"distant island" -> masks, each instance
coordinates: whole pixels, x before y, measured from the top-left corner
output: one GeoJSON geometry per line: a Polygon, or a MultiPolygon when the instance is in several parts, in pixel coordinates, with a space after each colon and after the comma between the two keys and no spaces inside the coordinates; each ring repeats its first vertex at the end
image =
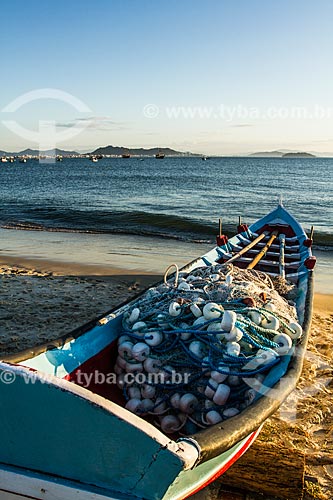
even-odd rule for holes
{"type": "Polygon", "coordinates": [[[250,157],[265,157],[270,158],[277,157],[281,158],[282,157],[284,153],[281,151],[271,151],[269,152],[257,152],[249,154],[250,157]]]}
{"type": "Polygon", "coordinates": [[[110,146],[100,147],[89,154],[94,155],[101,155],[120,156],[126,154],[133,156],[141,156],[152,157],[159,153],[162,153],[166,156],[199,156],[190,152],[181,152],[168,148],[151,148],[147,149],[143,148],[128,148],[109,145],[110,146]]]}
{"type": "Polygon", "coordinates": [[[256,152],[249,155],[251,157],[256,157],[261,158],[259,157],[268,158],[314,158],[317,156],[315,155],[310,153],[304,152],[296,152],[285,150],[273,150],[275,151],[265,152],[256,152]]]}
{"type": "Polygon", "coordinates": [[[316,156],[312,154],[304,152],[298,152],[294,153],[287,153],[282,155],[282,158],[315,158],[316,156]]]}
{"type": "Polygon", "coordinates": [[[163,154],[166,156],[181,157],[189,157],[202,156],[189,152],[182,152],[168,148],[160,148],[156,147],[147,149],[143,148],[131,148],[108,145],[108,146],[98,148],[93,151],[85,153],[74,151],[68,151],[60,149],[41,151],[33,149],[27,149],[16,152],[8,152],[0,150],[0,157],[24,157],[28,158],[45,157],[60,157],[81,158],[93,156],[100,157],[108,156],[113,157],[129,156],[144,157],[155,157],[158,153],[163,154]]]}

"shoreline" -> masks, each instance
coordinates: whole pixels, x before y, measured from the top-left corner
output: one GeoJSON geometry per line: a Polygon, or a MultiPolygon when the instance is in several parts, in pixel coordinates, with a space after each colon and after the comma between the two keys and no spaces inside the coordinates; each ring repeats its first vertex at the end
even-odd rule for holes
{"type": "MultiPolygon", "coordinates": [[[[63,260],[63,256],[57,260],[53,258],[6,255],[0,254],[0,274],[1,268],[12,267],[18,269],[34,270],[43,273],[51,273],[56,276],[76,276],[112,278],[122,278],[127,283],[137,280],[143,285],[147,287],[163,279],[164,272],[168,265],[173,262],[177,262],[180,268],[195,257],[195,251],[191,254],[183,255],[178,251],[172,257],[168,253],[168,247],[153,254],[152,258],[157,257],[157,261],[155,266],[148,266],[145,255],[141,260],[137,258],[128,263],[126,259],[119,259],[119,266],[114,264],[118,257],[117,252],[109,252],[115,255],[111,262],[103,264],[94,262],[83,262],[82,256],[76,255],[76,261],[63,260]]],[[[332,313],[333,304],[332,306],[333,299],[328,298],[333,296],[333,284],[330,273],[329,275],[327,261],[322,266],[320,261],[315,270],[315,296],[320,296],[321,300],[315,298],[314,303],[321,311],[329,309],[332,313]]],[[[135,250],[141,250],[141,247],[135,250]]]]}
{"type": "Polygon", "coordinates": [[[87,264],[75,262],[69,262],[57,261],[46,259],[8,256],[0,255],[0,268],[11,267],[20,270],[29,270],[44,273],[51,273],[56,276],[81,276],[110,277],[128,276],[129,280],[133,275],[133,279],[147,277],[147,282],[151,283],[150,277],[156,281],[162,279],[163,275],[149,271],[138,269],[110,266],[99,264],[87,264]]]}

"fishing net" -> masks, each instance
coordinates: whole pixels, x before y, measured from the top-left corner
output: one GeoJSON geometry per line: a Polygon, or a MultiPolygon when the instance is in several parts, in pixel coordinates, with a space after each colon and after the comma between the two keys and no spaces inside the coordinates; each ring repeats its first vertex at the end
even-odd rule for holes
{"type": "Polygon", "coordinates": [[[242,411],[263,394],[262,388],[266,375],[278,365],[284,356],[290,356],[294,347],[302,332],[291,297],[295,298],[295,286],[283,280],[272,280],[267,274],[253,270],[243,270],[231,265],[218,264],[210,266],[199,267],[188,273],[176,273],[168,279],[166,274],[164,283],[152,288],[123,315],[123,330],[118,343],[118,356],[115,367],[118,378],[118,385],[123,391],[127,409],[143,417],[153,418],[156,424],[166,433],[180,432],[186,435],[231,417],[242,411]]]}

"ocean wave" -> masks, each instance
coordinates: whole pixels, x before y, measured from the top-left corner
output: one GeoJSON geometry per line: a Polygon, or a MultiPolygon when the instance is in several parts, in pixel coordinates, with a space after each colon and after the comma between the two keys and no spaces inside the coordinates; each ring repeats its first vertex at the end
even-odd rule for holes
{"type": "MultiPolygon", "coordinates": [[[[105,234],[122,234],[155,237],[173,239],[195,243],[214,243],[217,232],[217,224],[209,223],[202,220],[170,214],[154,213],[139,211],[114,211],[96,210],[92,211],[55,208],[30,207],[23,212],[20,217],[13,217],[0,221],[0,227],[7,229],[38,231],[105,234]]],[[[317,231],[315,234],[314,247],[329,251],[333,251],[333,234],[317,231]]],[[[236,224],[224,223],[223,231],[230,237],[237,231],[236,224]]]]}

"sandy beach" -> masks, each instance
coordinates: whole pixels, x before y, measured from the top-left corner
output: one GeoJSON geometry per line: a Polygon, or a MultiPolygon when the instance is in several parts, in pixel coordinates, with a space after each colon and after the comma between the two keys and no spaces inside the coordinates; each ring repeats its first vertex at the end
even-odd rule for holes
{"type": "MultiPolygon", "coordinates": [[[[5,355],[47,342],[69,333],[75,328],[103,314],[160,279],[161,275],[140,273],[107,267],[107,275],[106,269],[80,265],[23,259],[18,263],[18,258],[1,258],[0,267],[0,283],[1,287],[0,310],[0,354],[5,355]]],[[[327,457],[333,457],[332,435],[333,431],[333,373],[331,340],[333,335],[333,296],[316,293],[315,298],[312,331],[302,377],[298,387],[281,408],[265,425],[261,439],[272,441],[272,446],[278,447],[280,443],[306,452],[306,474],[308,488],[316,490],[317,498],[330,500],[333,496],[333,463],[327,457]]]]}

